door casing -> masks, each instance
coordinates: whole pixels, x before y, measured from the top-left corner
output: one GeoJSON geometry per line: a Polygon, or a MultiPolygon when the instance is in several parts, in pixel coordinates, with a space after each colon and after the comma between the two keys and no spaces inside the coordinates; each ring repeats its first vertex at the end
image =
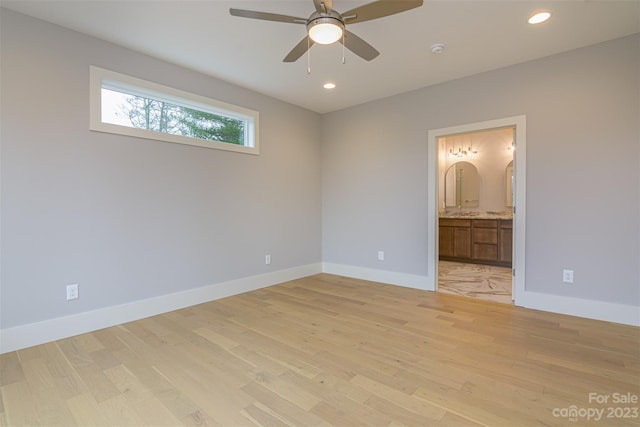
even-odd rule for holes
{"type": "Polygon", "coordinates": [[[428,133],[428,212],[427,217],[428,247],[428,275],[427,290],[436,291],[438,274],[438,231],[437,227],[438,213],[438,138],[450,135],[483,131],[499,128],[514,127],[514,175],[513,252],[512,256],[513,262],[512,298],[517,306],[519,297],[523,295],[525,288],[525,247],[526,229],[525,225],[526,211],[526,116],[522,115],[431,130],[428,133]]]}

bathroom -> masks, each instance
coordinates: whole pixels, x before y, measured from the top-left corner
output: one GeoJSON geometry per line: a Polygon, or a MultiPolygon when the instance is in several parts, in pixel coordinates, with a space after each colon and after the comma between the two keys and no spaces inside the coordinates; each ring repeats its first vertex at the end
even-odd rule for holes
{"type": "Polygon", "coordinates": [[[512,280],[513,192],[514,127],[508,127],[470,133],[444,136],[438,139],[438,176],[439,236],[438,291],[447,293],[511,304],[512,300],[512,280]]]}

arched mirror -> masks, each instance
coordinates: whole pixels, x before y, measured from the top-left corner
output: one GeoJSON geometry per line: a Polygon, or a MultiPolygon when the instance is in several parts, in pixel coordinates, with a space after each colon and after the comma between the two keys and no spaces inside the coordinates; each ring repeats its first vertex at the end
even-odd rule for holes
{"type": "Polygon", "coordinates": [[[506,207],[513,207],[513,191],[514,185],[513,164],[513,160],[507,165],[505,173],[506,193],[506,207]]]}
{"type": "Polygon", "coordinates": [[[479,207],[479,180],[477,170],[475,166],[468,162],[461,161],[454,164],[449,167],[445,175],[445,207],[479,207]]]}

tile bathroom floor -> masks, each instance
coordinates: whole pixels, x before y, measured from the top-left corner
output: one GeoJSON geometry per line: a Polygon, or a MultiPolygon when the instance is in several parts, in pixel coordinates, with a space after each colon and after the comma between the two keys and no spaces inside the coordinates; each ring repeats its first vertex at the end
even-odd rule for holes
{"type": "Polygon", "coordinates": [[[508,304],[512,304],[511,291],[512,283],[511,268],[486,265],[461,263],[457,262],[439,261],[438,270],[438,291],[441,292],[508,304]]]}

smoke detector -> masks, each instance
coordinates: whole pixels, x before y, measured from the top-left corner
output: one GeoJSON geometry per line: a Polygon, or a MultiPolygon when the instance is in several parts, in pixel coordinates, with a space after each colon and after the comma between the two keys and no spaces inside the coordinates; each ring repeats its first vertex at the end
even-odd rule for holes
{"type": "Polygon", "coordinates": [[[431,46],[431,52],[437,54],[439,54],[443,52],[444,50],[444,44],[438,43],[431,46]]]}

